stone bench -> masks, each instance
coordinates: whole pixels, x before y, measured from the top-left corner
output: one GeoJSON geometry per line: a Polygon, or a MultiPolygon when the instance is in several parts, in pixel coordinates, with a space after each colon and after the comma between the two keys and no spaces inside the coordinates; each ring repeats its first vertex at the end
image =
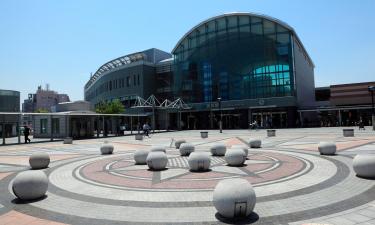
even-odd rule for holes
{"type": "Polygon", "coordinates": [[[343,129],[343,136],[346,137],[354,137],[354,129],[343,129]]]}

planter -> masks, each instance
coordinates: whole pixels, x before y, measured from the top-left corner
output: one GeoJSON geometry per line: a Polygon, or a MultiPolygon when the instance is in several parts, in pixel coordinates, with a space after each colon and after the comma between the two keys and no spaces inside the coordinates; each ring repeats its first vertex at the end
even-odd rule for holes
{"type": "Polygon", "coordinates": [[[343,136],[346,137],[354,137],[354,129],[343,129],[343,136]]]}
{"type": "Polygon", "coordinates": [[[268,137],[272,137],[276,136],[276,130],[267,130],[267,135],[268,137]]]}
{"type": "Polygon", "coordinates": [[[136,134],[135,136],[135,140],[143,140],[143,134],[136,134]]]}
{"type": "Polygon", "coordinates": [[[73,140],[73,138],[69,137],[65,138],[64,137],[63,144],[72,144],[73,140]]]}
{"type": "Polygon", "coordinates": [[[201,133],[200,131],[201,137],[202,138],[208,138],[208,132],[206,131],[202,131],[201,133]]]}

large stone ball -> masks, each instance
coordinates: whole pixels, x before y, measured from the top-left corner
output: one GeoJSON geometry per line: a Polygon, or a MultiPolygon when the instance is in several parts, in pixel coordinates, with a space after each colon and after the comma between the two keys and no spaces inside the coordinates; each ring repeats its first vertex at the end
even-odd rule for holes
{"type": "Polygon", "coordinates": [[[213,204],[220,215],[221,215],[227,218],[245,217],[250,215],[252,213],[256,203],[256,195],[252,186],[248,181],[244,179],[237,178],[235,179],[226,179],[219,182],[216,186],[213,193],[213,204]]]}
{"type": "Polygon", "coordinates": [[[149,153],[149,151],[148,150],[140,149],[138,150],[134,153],[134,157],[135,163],[140,165],[144,165],[146,164],[146,160],[149,153]]]}
{"type": "Polygon", "coordinates": [[[110,144],[103,144],[100,148],[101,154],[112,154],[114,149],[114,146],[110,144]]]}
{"type": "Polygon", "coordinates": [[[167,155],[163,152],[158,151],[156,152],[150,152],[147,157],[146,160],[146,162],[148,166],[151,170],[162,170],[166,168],[168,161],[167,155]]]}
{"type": "Polygon", "coordinates": [[[243,145],[237,144],[239,145],[232,145],[231,147],[232,149],[237,148],[238,150],[238,148],[243,150],[245,153],[247,157],[248,153],[248,146],[244,145],[243,145]]]}
{"type": "Polygon", "coordinates": [[[242,149],[238,148],[232,148],[227,151],[225,155],[225,159],[228,165],[233,166],[242,166],[246,159],[246,155],[244,151],[242,149]]]}
{"type": "Polygon", "coordinates": [[[212,155],[215,156],[224,156],[226,152],[226,146],[223,144],[219,144],[221,143],[213,145],[210,149],[212,155]]]}
{"type": "Polygon", "coordinates": [[[154,152],[159,151],[166,153],[166,148],[162,146],[153,146],[150,150],[150,152],[154,152]]]}
{"type": "Polygon", "coordinates": [[[188,163],[191,171],[206,171],[209,169],[211,160],[210,159],[209,153],[205,152],[193,152],[189,155],[188,159],[188,163]]]}
{"type": "Polygon", "coordinates": [[[375,154],[359,154],[355,156],[353,160],[353,168],[356,174],[361,177],[370,178],[375,178],[375,154]]]}
{"type": "Polygon", "coordinates": [[[50,158],[48,154],[46,153],[33,153],[29,158],[29,163],[32,169],[42,169],[47,168],[50,162],[50,158]]]}
{"type": "Polygon", "coordinates": [[[249,144],[250,148],[260,148],[261,146],[261,140],[259,139],[253,139],[249,141],[249,144]]]}
{"type": "Polygon", "coordinates": [[[184,143],[186,143],[186,140],[182,139],[177,140],[175,141],[175,145],[176,149],[179,149],[181,144],[184,143]]]}
{"type": "Polygon", "coordinates": [[[195,148],[194,145],[193,145],[189,143],[182,143],[179,149],[181,157],[182,156],[186,156],[190,155],[190,153],[194,152],[195,148]]]}
{"type": "Polygon", "coordinates": [[[318,146],[318,151],[319,149],[320,154],[325,155],[334,155],[336,152],[336,148],[337,150],[336,144],[333,142],[320,142],[318,146]]]}
{"type": "Polygon", "coordinates": [[[20,173],[13,179],[12,186],[13,193],[20,199],[23,200],[32,200],[40,198],[44,196],[47,191],[48,187],[48,179],[46,175],[43,171],[33,170],[29,170],[31,171],[25,171],[20,173]]]}

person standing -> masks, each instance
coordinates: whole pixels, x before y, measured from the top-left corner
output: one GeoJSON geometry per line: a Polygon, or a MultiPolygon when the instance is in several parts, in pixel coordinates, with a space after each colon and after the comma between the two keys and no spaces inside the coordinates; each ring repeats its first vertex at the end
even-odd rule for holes
{"type": "Polygon", "coordinates": [[[24,128],[24,133],[23,131],[25,139],[25,143],[30,143],[31,141],[29,138],[30,132],[30,128],[29,127],[25,125],[24,128]]]}

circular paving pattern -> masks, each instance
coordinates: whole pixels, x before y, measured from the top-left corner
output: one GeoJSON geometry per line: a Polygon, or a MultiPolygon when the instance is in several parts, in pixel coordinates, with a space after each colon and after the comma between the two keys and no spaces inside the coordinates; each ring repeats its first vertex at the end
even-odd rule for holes
{"type": "MultiPolygon", "coordinates": [[[[351,158],[343,156],[326,157],[311,153],[293,151],[259,150],[250,151],[244,166],[240,167],[233,167],[227,166],[223,157],[211,156],[211,166],[208,172],[190,172],[187,157],[179,156],[175,149],[168,149],[168,164],[167,169],[160,171],[150,171],[146,165],[135,165],[132,152],[105,156],[87,156],[55,165],[46,171],[50,181],[50,185],[46,199],[24,205],[19,208],[33,216],[75,224],[108,224],[120,222],[124,224],[142,224],[191,223],[195,224],[204,223],[220,223],[220,218],[212,204],[213,189],[219,181],[229,178],[242,178],[247,180],[253,185],[257,198],[255,209],[248,222],[256,221],[261,224],[285,223],[312,218],[316,212],[320,215],[330,214],[364,204],[373,199],[358,198],[358,196],[374,192],[374,182],[370,180],[360,180],[353,173],[351,169],[351,158]]],[[[0,186],[1,191],[9,188],[9,182],[3,182],[0,186]]],[[[7,199],[14,198],[8,190],[7,199]]],[[[4,201],[4,196],[0,201],[4,201]]]]}

